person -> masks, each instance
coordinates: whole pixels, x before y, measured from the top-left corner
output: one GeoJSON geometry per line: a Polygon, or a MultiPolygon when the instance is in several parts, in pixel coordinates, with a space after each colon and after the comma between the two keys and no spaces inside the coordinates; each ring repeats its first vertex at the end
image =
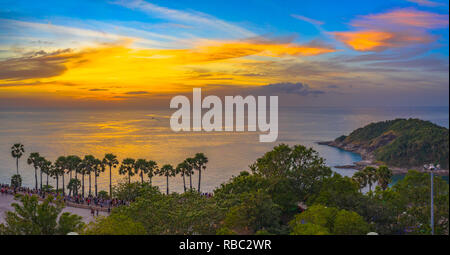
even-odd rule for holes
{"type": "Polygon", "coordinates": [[[91,214],[93,217],[95,212],[93,207],[90,207],[91,211],[91,214]]]}
{"type": "Polygon", "coordinates": [[[99,209],[96,209],[96,216],[99,216],[99,209]]]}

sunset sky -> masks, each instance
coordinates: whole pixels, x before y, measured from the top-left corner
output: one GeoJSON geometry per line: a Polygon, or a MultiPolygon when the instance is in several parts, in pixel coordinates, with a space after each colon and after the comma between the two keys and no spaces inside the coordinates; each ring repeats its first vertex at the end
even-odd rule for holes
{"type": "Polygon", "coordinates": [[[277,1],[273,0],[225,1],[145,1],[141,0],[81,1],[40,1],[0,0],[0,109],[48,107],[60,108],[147,107],[168,106],[168,98],[177,94],[190,93],[193,87],[200,87],[208,93],[225,94],[275,94],[286,97],[280,104],[315,106],[376,106],[380,105],[419,106],[432,105],[449,106],[449,26],[448,1],[428,0],[352,1],[277,1]]]}

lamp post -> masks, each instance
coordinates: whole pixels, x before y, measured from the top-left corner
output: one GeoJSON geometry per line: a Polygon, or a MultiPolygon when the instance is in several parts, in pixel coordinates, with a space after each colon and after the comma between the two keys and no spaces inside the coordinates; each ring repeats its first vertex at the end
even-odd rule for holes
{"type": "Polygon", "coordinates": [[[436,167],[432,164],[428,165],[424,165],[424,168],[429,170],[430,171],[431,183],[431,190],[430,194],[431,200],[431,206],[430,211],[431,217],[430,221],[431,229],[431,234],[434,235],[434,198],[433,194],[434,186],[434,173],[433,171],[440,168],[440,165],[436,165],[436,167]]]}

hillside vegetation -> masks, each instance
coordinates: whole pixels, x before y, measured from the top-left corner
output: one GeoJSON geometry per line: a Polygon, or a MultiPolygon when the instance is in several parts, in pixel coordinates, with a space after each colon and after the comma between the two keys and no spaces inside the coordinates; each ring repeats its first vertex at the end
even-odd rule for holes
{"type": "Polygon", "coordinates": [[[354,151],[359,150],[372,155],[376,161],[381,161],[391,166],[408,167],[419,166],[430,163],[439,163],[443,169],[448,169],[449,161],[449,129],[439,126],[430,122],[417,119],[396,119],[381,122],[373,123],[361,128],[354,130],[350,135],[338,137],[334,142],[337,147],[346,148],[352,147],[354,151]]]}

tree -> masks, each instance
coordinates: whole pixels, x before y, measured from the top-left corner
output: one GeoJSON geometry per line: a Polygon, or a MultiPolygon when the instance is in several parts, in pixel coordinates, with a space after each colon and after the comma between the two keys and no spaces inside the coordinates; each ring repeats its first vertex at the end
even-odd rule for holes
{"type": "Polygon", "coordinates": [[[106,153],[103,159],[103,164],[107,165],[109,168],[109,193],[111,197],[112,195],[112,173],[111,169],[114,168],[116,168],[119,163],[117,159],[117,156],[111,153],[108,153],[107,155],[106,153]]]}
{"type": "Polygon", "coordinates": [[[119,174],[122,175],[128,175],[128,183],[131,184],[131,176],[135,175],[134,174],[133,169],[134,171],[135,164],[135,160],[131,158],[125,158],[122,162],[122,163],[119,169],[119,174]]]}
{"type": "Polygon", "coordinates": [[[155,174],[158,170],[158,166],[156,162],[152,160],[148,160],[150,161],[147,161],[147,168],[148,170],[147,175],[149,178],[149,182],[151,186],[152,184],[152,179],[155,174]]]}
{"type": "Polygon", "coordinates": [[[376,169],[374,167],[368,166],[363,169],[363,172],[366,176],[367,182],[369,186],[369,191],[372,191],[372,184],[376,182],[377,181],[376,174],[376,169]]]}
{"type": "Polygon", "coordinates": [[[185,176],[189,174],[188,165],[186,161],[183,161],[181,164],[180,162],[176,168],[176,172],[181,174],[181,175],[183,179],[183,184],[184,192],[186,192],[186,183],[185,176]]]}
{"type": "Polygon", "coordinates": [[[338,235],[364,235],[368,233],[370,229],[369,226],[360,215],[355,212],[343,210],[341,210],[337,213],[334,225],[334,233],[338,235]]]}
{"type": "MultiPolygon", "coordinates": [[[[397,182],[391,189],[397,194],[390,197],[388,202],[394,205],[398,214],[400,224],[406,229],[415,234],[431,234],[430,219],[430,205],[431,181],[428,173],[421,173],[417,171],[410,170],[403,179],[397,182]]],[[[439,176],[434,176],[434,202],[435,234],[448,234],[449,228],[449,184],[439,176]]]]}
{"type": "MultiPolygon", "coordinates": [[[[65,173],[69,168],[69,160],[68,158],[64,156],[59,156],[61,157],[58,157],[54,164],[56,174],[61,176],[62,178],[62,191],[63,197],[65,194],[65,173]]],[[[58,189],[58,184],[57,186],[57,191],[58,189]]]]}
{"type": "Polygon", "coordinates": [[[358,184],[360,192],[363,191],[361,190],[367,186],[367,176],[364,172],[360,171],[359,171],[355,173],[354,173],[352,177],[353,180],[358,184]]]}
{"type": "Polygon", "coordinates": [[[53,164],[50,169],[50,176],[56,180],[56,191],[58,194],[59,186],[59,177],[64,170],[53,164]]]}
{"type": "Polygon", "coordinates": [[[81,185],[80,180],[73,178],[71,178],[67,186],[68,190],[69,190],[69,194],[74,194],[74,190],[75,191],[79,189],[81,185]]]}
{"type": "Polygon", "coordinates": [[[20,175],[18,174],[16,174],[11,177],[11,186],[15,188],[21,187],[22,185],[22,179],[20,175]]]}
{"type": "Polygon", "coordinates": [[[200,190],[201,184],[201,174],[202,170],[206,170],[206,165],[208,162],[208,158],[202,153],[196,153],[195,158],[194,156],[195,168],[199,173],[198,186],[198,192],[201,192],[201,188],[200,190]]]}
{"type": "MultiPolygon", "coordinates": [[[[76,171],[75,172],[75,179],[79,180],[78,179],[77,176],[77,172],[79,171],[82,160],[81,158],[75,155],[70,155],[66,157],[68,165],[67,166],[67,170],[69,174],[69,178],[71,181],[72,177],[72,172],[76,171]]],[[[78,187],[76,190],[72,190],[72,192],[75,191],[75,194],[78,194],[78,187]]]]}
{"type": "Polygon", "coordinates": [[[259,230],[265,229],[269,231],[278,229],[280,222],[280,218],[281,212],[279,206],[273,202],[269,194],[268,194],[262,190],[257,190],[259,191],[248,193],[243,193],[240,198],[240,203],[230,208],[224,220],[224,226],[240,234],[252,234],[259,230]]]}
{"type": "MultiPolygon", "coordinates": [[[[310,207],[302,213],[296,215],[295,217],[289,224],[293,232],[297,232],[306,231],[303,227],[298,226],[306,224],[312,224],[320,227],[324,229],[316,228],[316,230],[325,230],[326,233],[333,233],[334,231],[335,218],[339,210],[333,207],[326,207],[319,204],[315,204],[310,207]]],[[[310,231],[312,227],[308,227],[308,231],[310,231]]]]}
{"type": "Polygon", "coordinates": [[[189,183],[191,192],[193,190],[192,181],[192,176],[194,173],[193,168],[194,170],[195,164],[195,159],[193,158],[187,158],[185,161],[187,165],[187,171],[189,178],[189,183]]]}
{"type": "Polygon", "coordinates": [[[16,171],[17,176],[19,174],[18,165],[18,161],[25,152],[24,147],[21,143],[15,143],[11,148],[11,153],[12,157],[16,159],[16,171]]]}
{"type": "Polygon", "coordinates": [[[28,156],[27,162],[29,165],[33,165],[33,167],[35,171],[35,188],[37,191],[38,187],[38,183],[37,170],[39,168],[40,164],[40,160],[41,158],[39,153],[35,152],[31,153],[30,152],[29,158],[28,156]]]}
{"type": "Polygon", "coordinates": [[[391,170],[386,166],[380,166],[376,171],[376,175],[375,173],[376,179],[380,187],[384,190],[386,190],[388,186],[392,179],[393,174],[391,170]]]}
{"type": "Polygon", "coordinates": [[[144,174],[147,174],[149,170],[148,167],[148,162],[144,159],[137,159],[135,163],[135,174],[139,174],[139,175],[141,178],[141,183],[144,183],[144,174]]]}
{"type": "Polygon", "coordinates": [[[97,217],[95,222],[91,222],[86,228],[83,234],[90,235],[143,235],[147,234],[145,229],[141,223],[135,221],[127,216],[119,214],[113,214],[108,217],[97,217]]]}
{"type": "Polygon", "coordinates": [[[52,162],[42,157],[41,166],[40,165],[41,173],[41,189],[42,187],[42,173],[45,173],[46,175],[46,183],[47,187],[49,184],[48,182],[50,174],[52,167],[52,162]]]}
{"type": "Polygon", "coordinates": [[[12,204],[15,210],[6,212],[5,220],[6,224],[0,224],[0,234],[17,235],[65,235],[70,232],[79,232],[84,226],[80,216],[68,213],[68,212],[61,214],[64,204],[59,196],[55,201],[53,196],[49,196],[41,203],[39,203],[38,197],[34,195],[32,196],[16,194],[15,199],[21,202],[12,204]]]}
{"type": "Polygon", "coordinates": [[[97,194],[98,189],[97,182],[97,178],[100,174],[100,173],[105,171],[105,166],[101,160],[97,159],[95,159],[93,163],[93,169],[95,181],[95,196],[97,196],[98,192],[97,194]]]}
{"type": "Polygon", "coordinates": [[[158,175],[167,177],[166,178],[166,193],[168,196],[169,192],[169,177],[172,177],[176,175],[176,171],[173,167],[172,165],[168,164],[165,165],[163,165],[159,170],[158,175]]]}
{"type": "Polygon", "coordinates": [[[310,223],[306,223],[304,224],[297,224],[293,226],[292,227],[291,235],[330,235],[330,234],[326,228],[319,225],[314,224],[310,223]]]}
{"type": "Polygon", "coordinates": [[[287,178],[294,189],[294,192],[299,201],[306,201],[310,195],[318,192],[325,178],[331,176],[332,172],[330,168],[326,166],[323,158],[319,157],[318,153],[311,148],[307,148],[301,145],[297,145],[292,148],[285,144],[274,147],[272,151],[265,153],[263,157],[257,159],[257,161],[249,167],[255,173],[271,179],[274,177],[287,178]]]}
{"type": "MultiPolygon", "coordinates": [[[[95,170],[94,169],[96,165],[98,162],[96,158],[92,155],[86,155],[81,163],[83,167],[83,182],[84,180],[84,174],[88,174],[89,178],[89,196],[92,195],[91,188],[91,172],[92,174],[95,170]]],[[[84,184],[83,186],[83,197],[84,195],[84,184]]]]}

